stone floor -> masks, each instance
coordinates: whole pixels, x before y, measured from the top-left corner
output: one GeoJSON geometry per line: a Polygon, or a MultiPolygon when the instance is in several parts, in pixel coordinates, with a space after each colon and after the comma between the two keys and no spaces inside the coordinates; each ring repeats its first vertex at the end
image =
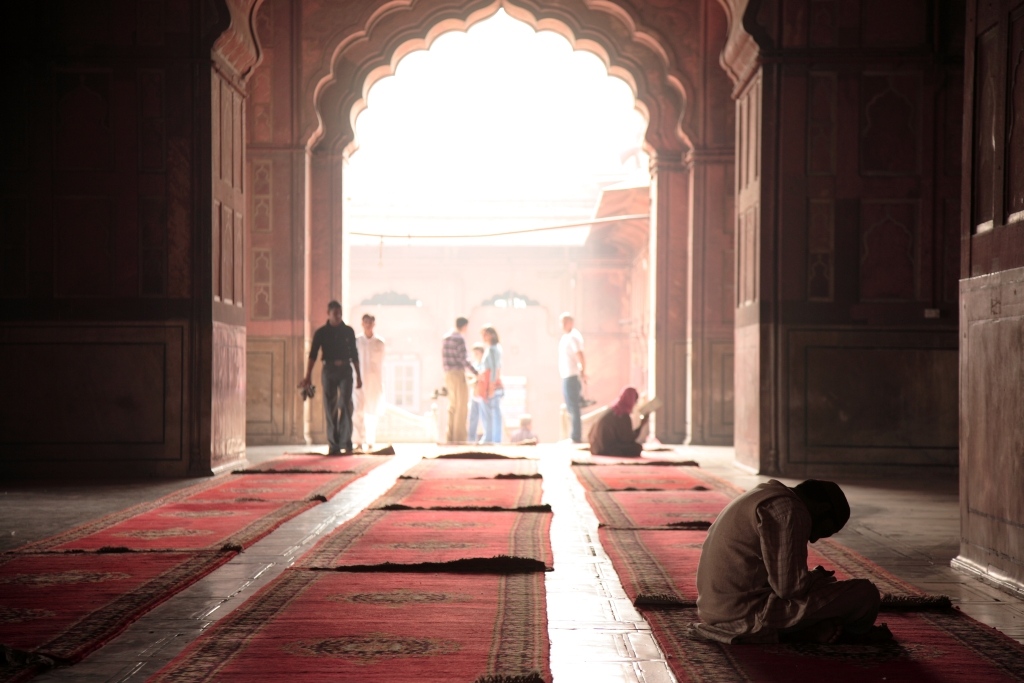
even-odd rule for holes
{"type": "MultiPolygon", "coordinates": [[[[597,521],[568,465],[575,452],[570,446],[542,446],[526,451],[539,457],[546,499],[554,511],[551,531],[555,570],[546,575],[552,673],[555,681],[660,683],[674,680],[643,618],[632,606],[597,538],[597,521]]],[[[437,451],[434,446],[398,445],[398,455],[346,488],[330,501],[309,510],[285,524],[233,560],[135,622],[124,633],[78,665],[39,676],[36,681],[142,681],[181,651],[187,644],[280,573],[328,531],[352,517],[386,491],[398,477],[424,455],[437,451]]],[[[1024,643],[1024,602],[951,570],[948,562],[959,550],[959,506],[955,476],[922,474],[911,479],[884,477],[839,480],[851,501],[853,519],[836,538],[904,579],[928,591],[948,595],[963,611],[1024,643]]],[[[0,494],[0,551],[43,538],[74,525],[193,483],[191,479],[92,483],[6,482],[0,494]]],[[[766,479],[733,467],[731,448],[678,447],[675,455],[700,462],[703,468],[746,488],[766,479]]],[[[277,456],[287,448],[250,448],[248,457],[253,464],[277,456]]]]}

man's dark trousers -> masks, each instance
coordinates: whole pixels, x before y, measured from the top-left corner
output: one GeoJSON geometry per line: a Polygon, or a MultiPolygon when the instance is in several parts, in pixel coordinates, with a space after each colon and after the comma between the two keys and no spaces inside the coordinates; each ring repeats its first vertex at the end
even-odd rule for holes
{"type": "Polygon", "coordinates": [[[337,365],[324,363],[321,378],[323,389],[323,404],[330,454],[340,453],[344,449],[352,450],[352,400],[353,382],[351,364],[337,365]]]}
{"type": "Polygon", "coordinates": [[[571,419],[571,440],[576,443],[582,442],[582,434],[580,398],[582,386],[579,376],[574,375],[563,379],[563,395],[566,407],[571,419]]]}

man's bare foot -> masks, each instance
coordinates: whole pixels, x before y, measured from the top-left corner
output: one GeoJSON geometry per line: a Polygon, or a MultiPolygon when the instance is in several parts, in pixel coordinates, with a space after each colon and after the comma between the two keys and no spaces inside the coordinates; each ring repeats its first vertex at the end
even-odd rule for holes
{"type": "Polygon", "coordinates": [[[837,642],[843,634],[843,629],[841,624],[838,620],[828,619],[813,624],[794,632],[788,633],[782,638],[783,642],[794,643],[808,643],[827,644],[837,642]]]}

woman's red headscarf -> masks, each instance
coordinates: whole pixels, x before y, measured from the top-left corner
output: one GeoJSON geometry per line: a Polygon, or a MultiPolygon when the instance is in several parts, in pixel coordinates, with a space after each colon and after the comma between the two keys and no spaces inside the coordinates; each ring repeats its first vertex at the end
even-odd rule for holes
{"type": "Polygon", "coordinates": [[[631,387],[626,387],[621,393],[616,403],[611,408],[612,412],[618,416],[629,415],[639,399],[639,395],[637,390],[631,387]]]}

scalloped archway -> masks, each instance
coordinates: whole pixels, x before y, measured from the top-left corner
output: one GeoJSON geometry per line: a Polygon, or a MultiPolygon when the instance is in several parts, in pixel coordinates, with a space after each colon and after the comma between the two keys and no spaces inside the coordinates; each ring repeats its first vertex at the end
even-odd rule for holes
{"type": "MultiPolygon", "coordinates": [[[[265,0],[263,18],[257,19],[257,32],[281,32],[280,24],[290,23],[289,107],[290,187],[301,188],[301,207],[292,211],[290,220],[301,219],[304,253],[302,267],[304,337],[330,298],[341,298],[342,272],[348,272],[343,245],[342,168],[354,135],[354,123],[374,82],[393,73],[399,61],[410,52],[427,48],[441,33],[464,30],[501,10],[538,30],[556,31],[575,48],[597,54],[611,74],[627,82],[649,123],[645,140],[651,159],[650,283],[652,297],[648,387],[663,396],[666,408],[658,415],[657,434],[665,442],[731,443],[731,427],[726,419],[717,433],[705,428],[712,414],[725,414],[708,403],[733,388],[710,389],[700,371],[709,329],[720,349],[731,344],[731,310],[713,310],[708,321],[693,318],[707,314],[707,306],[693,299],[706,297],[704,278],[691,272],[695,253],[706,251],[705,235],[714,235],[715,262],[729,271],[718,274],[712,287],[732,286],[732,203],[720,199],[731,194],[733,138],[731,83],[718,62],[729,31],[727,16],[716,0],[663,0],[639,3],[626,0],[366,0],[334,4],[309,0],[265,0]],[[702,202],[712,196],[717,208],[707,212],[702,202]],[[694,395],[709,405],[695,405],[694,395]]],[[[266,61],[280,62],[277,36],[267,48],[266,61]]],[[[730,296],[714,295],[714,306],[729,309],[730,296]]],[[[260,155],[259,144],[252,144],[249,158],[260,155]]],[[[267,145],[267,157],[279,153],[267,145]]]]}

